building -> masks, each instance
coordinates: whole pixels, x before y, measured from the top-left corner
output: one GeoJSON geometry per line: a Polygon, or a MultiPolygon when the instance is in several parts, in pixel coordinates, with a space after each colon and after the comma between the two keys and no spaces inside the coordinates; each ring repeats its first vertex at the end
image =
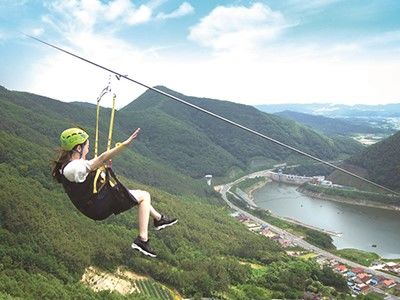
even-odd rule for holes
{"type": "Polygon", "coordinates": [[[315,180],[314,177],[301,176],[289,174],[283,174],[282,170],[281,169],[277,172],[271,172],[271,171],[267,173],[267,177],[274,181],[280,182],[297,185],[301,185],[307,182],[311,182],[315,180]]]}
{"type": "Polygon", "coordinates": [[[358,267],[356,268],[351,269],[352,272],[356,274],[361,273],[365,272],[364,271],[364,269],[358,267]]]}
{"type": "Polygon", "coordinates": [[[358,279],[362,282],[364,283],[368,281],[370,277],[370,275],[366,273],[361,273],[357,274],[357,279],[358,279]]]}
{"type": "Polygon", "coordinates": [[[383,285],[387,288],[391,288],[395,286],[396,286],[396,282],[394,280],[390,279],[387,279],[383,281],[383,285]]]}
{"type": "Polygon", "coordinates": [[[212,179],[212,175],[210,174],[206,174],[208,175],[205,175],[206,180],[208,185],[210,186],[211,184],[212,179]]]}
{"type": "Polygon", "coordinates": [[[344,265],[339,265],[335,268],[338,272],[343,273],[344,273],[348,270],[346,266],[344,265]]]}
{"type": "Polygon", "coordinates": [[[355,278],[356,276],[356,274],[354,272],[350,271],[349,270],[346,274],[347,277],[350,278],[355,278]]]}
{"type": "Polygon", "coordinates": [[[262,229],[261,234],[269,238],[272,238],[276,236],[278,234],[276,234],[267,228],[263,228],[265,229],[262,229]]]}

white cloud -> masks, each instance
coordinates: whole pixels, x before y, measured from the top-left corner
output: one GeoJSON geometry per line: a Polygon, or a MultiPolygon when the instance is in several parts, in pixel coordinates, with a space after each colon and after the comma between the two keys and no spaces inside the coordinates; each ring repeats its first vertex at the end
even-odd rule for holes
{"type": "Polygon", "coordinates": [[[158,19],[169,19],[176,18],[191,14],[194,12],[194,8],[193,7],[190,3],[186,2],[183,2],[179,7],[179,8],[170,13],[166,14],[167,13],[159,13],[157,16],[158,19]]]}
{"type": "Polygon", "coordinates": [[[46,4],[49,10],[49,14],[42,17],[47,23],[55,25],[55,27],[63,32],[72,34],[76,32],[88,31],[89,32],[94,32],[100,28],[109,32],[111,32],[123,25],[135,25],[145,23],[150,21],[153,13],[152,7],[143,4],[138,7],[133,4],[131,0],[115,0],[104,3],[99,0],[76,0],[68,1],[58,0],[46,4]]]}
{"type": "Polygon", "coordinates": [[[183,2],[177,9],[168,14],[161,12],[154,18],[154,11],[166,1],[162,0],[153,0],[138,6],[131,0],[112,0],[108,2],[97,0],[73,0],[69,1],[59,0],[48,2],[46,5],[50,13],[42,17],[44,21],[63,33],[71,33],[84,31],[93,32],[103,31],[114,32],[120,29],[124,26],[132,26],[149,22],[155,19],[168,19],[180,17],[192,13],[195,9],[187,2],[183,2]]]}
{"type": "MultiPolygon", "coordinates": [[[[166,47],[153,45],[148,49],[140,49],[130,43],[115,37],[113,33],[123,24],[134,25],[150,21],[154,9],[163,4],[161,0],[150,1],[148,6],[144,4],[136,8],[130,0],[117,0],[111,1],[106,4],[98,0],[65,1],[59,0],[48,4],[49,13],[41,17],[42,21],[57,31],[68,42],[61,47],[66,48],[72,52],[116,70],[124,74],[129,74],[133,69],[135,74],[139,74],[143,80],[151,85],[156,85],[163,82],[162,77],[156,75],[153,71],[158,68],[157,62],[161,59],[158,53],[166,47]]],[[[106,80],[107,73],[94,67],[59,53],[49,50],[49,55],[34,64],[31,72],[32,76],[28,90],[66,101],[78,100],[89,101],[94,100],[96,94],[106,80]]],[[[129,102],[139,95],[131,90],[143,92],[143,90],[125,82],[118,90],[123,101],[119,101],[119,105],[129,102]]],[[[184,5],[180,12],[181,13],[188,8],[184,5]]]]}
{"type": "Polygon", "coordinates": [[[134,25],[138,24],[145,23],[151,20],[152,12],[152,10],[148,7],[145,5],[141,5],[138,9],[134,10],[131,10],[128,14],[126,19],[128,24],[130,25],[134,25]]]}
{"type": "Polygon", "coordinates": [[[113,21],[118,18],[119,18],[125,14],[125,12],[131,10],[133,5],[132,4],[130,0],[114,0],[116,1],[111,1],[108,5],[106,9],[107,12],[104,17],[109,21],[113,21]]]}
{"type": "Polygon", "coordinates": [[[216,7],[212,12],[201,20],[200,23],[194,26],[190,30],[189,39],[198,43],[204,46],[210,47],[215,50],[225,50],[239,48],[252,48],[256,47],[264,42],[273,40],[280,34],[285,27],[289,26],[283,15],[279,12],[272,11],[269,7],[261,3],[255,3],[249,8],[242,6],[234,6],[230,7],[220,6],[216,7]]]}
{"type": "Polygon", "coordinates": [[[229,100],[249,104],[297,102],[305,102],[362,103],[366,104],[396,102],[400,101],[400,92],[397,87],[396,78],[400,78],[400,60],[386,59],[372,61],[367,59],[354,60],[353,58],[347,58],[324,56],[318,56],[318,53],[296,53],[295,51],[281,54],[275,51],[256,58],[252,58],[235,55],[202,60],[186,63],[189,67],[184,68],[183,63],[176,62],[173,67],[176,73],[190,74],[190,79],[181,84],[176,76],[168,78],[171,87],[179,88],[179,91],[193,95],[229,100]]]}
{"type": "MultiPolygon", "coordinates": [[[[33,92],[65,101],[83,101],[94,102],[100,90],[103,89],[108,79],[109,74],[105,71],[61,53],[50,50],[49,55],[36,62],[31,72],[36,76],[31,76],[30,87],[27,89],[33,92]]],[[[71,44],[76,45],[73,49],[67,48],[67,50],[122,73],[134,75],[141,74],[145,80],[149,78],[145,75],[152,72],[145,69],[154,70],[154,65],[148,66],[147,61],[151,61],[152,57],[146,57],[140,50],[125,42],[111,37],[104,37],[85,32],[76,35],[71,40],[71,44]],[[133,69],[135,74],[130,73],[133,69]],[[143,73],[139,72],[140,69],[143,73]]],[[[138,88],[125,83],[118,88],[119,104],[129,102],[135,98],[135,93],[131,93],[138,88]]],[[[107,103],[105,100],[104,106],[109,106],[111,102],[107,103]]],[[[118,81],[114,83],[120,85],[118,81]]]]}
{"type": "MultiPolygon", "coordinates": [[[[119,40],[101,38],[83,34],[73,41],[77,44],[87,41],[85,47],[74,51],[86,57],[151,86],[163,85],[189,95],[234,101],[249,104],[299,102],[362,103],[366,104],[396,102],[400,100],[400,93],[396,79],[400,77],[400,59],[387,58],[373,60],[361,57],[357,59],[343,55],[342,48],[335,52],[331,49],[324,49],[316,47],[292,48],[277,48],[258,53],[257,57],[238,53],[221,56],[194,57],[160,54],[152,55],[151,51],[144,51],[119,40]]],[[[97,95],[106,83],[108,76],[106,72],[62,54],[55,53],[36,64],[34,80],[28,90],[62,100],[81,100],[94,103],[97,95]]],[[[118,107],[125,106],[145,90],[140,87],[123,79],[115,81],[118,107]]],[[[103,105],[111,105],[111,99],[105,99],[103,105]]]]}
{"type": "MultiPolygon", "coordinates": [[[[369,55],[366,40],[327,45],[311,44],[286,44],[270,43],[267,47],[261,43],[271,41],[278,37],[289,24],[281,13],[273,11],[267,6],[257,3],[249,7],[218,7],[191,29],[191,39],[202,45],[210,48],[211,52],[203,51],[200,57],[195,52],[186,54],[175,49],[169,49],[164,45],[153,45],[148,49],[141,49],[112,35],[109,31],[95,27],[105,18],[105,3],[93,0],[83,7],[81,1],[70,1],[66,4],[59,2],[60,8],[68,6],[69,10],[65,17],[46,16],[42,19],[58,29],[67,39],[74,52],[149,85],[164,85],[183,93],[196,96],[230,100],[249,104],[295,102],[378,103],[400,101],[400,92],[395,78],[400,78],[400,60],[394,56],[376,57],[369,55]],[[229,51],[231,47],[235,49],[241,51],[229,51]]],[[[65,101],[80,100],[94,103],[100,91],[107,82],[108,76],[104,71],[56,52],[50,52],[49,56],[37,62],[30,76],[33,80],[27,90],[65,101]]],[[[139,13],[133,20],[146,20],[149,16],[149,9],[153,12],[156,6],[163,2],[155,0],[145,8],[136,7],[128,0],[116,0],[108,3],[108,22],[127,22],[132,14],[139,13]]],[[[118,106],[123,106],[137,97],[145,89],[121,79],[117,84],[118,106]]],[[[398,32],[393,32],[382,36],[388,41],[397,40],[398,32]]]]}

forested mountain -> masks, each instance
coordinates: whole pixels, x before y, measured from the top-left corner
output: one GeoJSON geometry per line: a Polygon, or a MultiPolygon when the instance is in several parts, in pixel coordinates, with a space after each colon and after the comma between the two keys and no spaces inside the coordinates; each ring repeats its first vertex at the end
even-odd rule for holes
{"type": "MultiPolygon", "coordinates": [[[[121,126],[127,131],[131,128],[139,126],[144,127],[143,141],[147,148],[151,150],[150,156],[155,159],[161,159],[165,164],[171,163],[182,172],[193,177],[201,177],[208,173],[219,176],[224,175],[230,167],[235,165],[243,169],[247,169],[253,159],[261,158],[274,162],[280,162],[290,159],[303,159],[294,156],[293,152],[260,138],[199,111],[176,102],[149,90],[127,106],[120,110],[118,118],[121,126]]],[[[351,155],[358,152],[363,148],[360,144],[350,139],[338,138],[329,138],[294,122],[274,115],[263,113],[250,106],[224,101],[186,96],[170,90],[164,87],[157,88],[220,115],[280,141],[324,159],[335,159],[339,156],[345,154],[351,155]]]]}
{"type": "MultiPolygon", "coordinates": [[[[7,161],[21,170],[25,170],[26,174],[40,176],[41,181],[44,185],[48,179],[48,165],[54,155],[54,149],[59,145],[59,134],[64,129],[76,125],[84,126],[94,141],[94,131],[96,110],[94,105],[83,105],[79,103],[67,103],[28,93],[20,92],[12,92],[1,87],[0,92],[1,109],[0,113],[1,123],[0,127],[1,141],[0,145],[1,159],[7,161]]],[[[132,148],[128,149],[121,158],[115,160],[115,167],[122,174],[146,184],[154,185],[175,193],[202,194],[204,191],[202,182],[198,182],[166,165],[161,161],[153,161],[145,154],[149,152],[140,140],[132,148]]],[[[100,119],[100,147],[104,150],[107,141],[110,109],[102,109],[100,119]]],[[[116,122],[114,130],[114,141],[123,141],[134,128],[130,127],[126,133],[119,126],[119,122],[116,122]]]]}
{"type": "Polygon", "coordinates": [[[366,170],[370,179],[390,188],[398,190],[400,189],[400,157],[399,153],[400,143],[400,132],[399,132],[382,141],[370,146],[359,154],[352,157],[348,160],[350,163],[366,170]]]}
{"type": "Polygon", "coordinates": [[[287,110],[280,112],[274,114],[280,116],[282,116],[295,121],[304,125],[306,125],[318,131],[328,134],[337,134],[346,136],[346,135],[358,133],[383,133],[386,131],[384,129],[376,128],[366,125],[356,124],[348,120],[342,119],[332,118],[326,117],[319,115],[314,115],[287,110]]]}
{"type": "MultiPolygon", "coordinates": [[[[93,106],[77,103],[65,103],[37,95],[0,89],[0,299],[123,299],[119,294],[96,293],[79,282],[86,267],[95,266],[111,271],[122,265],[138,273],[148,275],[176,290],[186,297],[212,296],[228,299],[244,299],[301,298],[305,290],[335,296],[339,294],[326,286],[332,286],[338,291],[347,291],[346,281],[326,267],[321,270],[315,262],[288,257],[275,242],[253,233],[229,216],[229,210],[221,205],[203,181],[196,180],[189,176],[200,177],[205,170],[223,174],[234,164],[246,168],[248,161],[243,155],[255,156],[266,153],[277,159],[285,158],[288,153],[246,137],[243,132],[227,130],[225,124],[213,121],[202,115],[159,98],[148,92],[118,113],[114,130],[115,140],[122,140],[136,127],[142,127],[143,131],[139,139],[119,157],[114,159],[114,168],[128,187],[150,190],[154,206],[165,213],[179,218],[179,224],[161,232],[150,232],[153,247],[157,250],[158,258],[153,259],[142,256],[130,248],[131,241],[138,235],[135,209],[101,222],[91,221],[78,212],[72,205],[60,186],[51,179],[49,166],[60,132],[67,127],[78,124],[86,127],[94,138],[95,110],[93,106]]],[[[305,128],[245,106],[236,105],[227,113],[230,103],[189,98],[194,102],[242,122],[266,133],[270,129],[272,135],[305,147],[327,157],[340,155],[336,142],[305,128]],[[314,141],[321,152],[312,148],[314,141]]],[[[109,109],[103,109],[101,116],[101,135],[105,143],[109,109]]],[[[132,294],[129,299],[151,299],[144,295],[132,294]]]]}

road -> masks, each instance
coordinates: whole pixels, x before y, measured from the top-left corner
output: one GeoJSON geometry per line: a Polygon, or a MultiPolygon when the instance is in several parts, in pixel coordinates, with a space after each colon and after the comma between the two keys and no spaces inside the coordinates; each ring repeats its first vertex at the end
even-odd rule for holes
{"type": "Polygon", "coordinates": [[[267,226],[273,231],[279,234],[283,237],[292,241],[292,242],[305,249],[311,251],[328,259],[333,259],[341,263],[354,268],[362,268],[367,272],[374,275],[381,276],[386,278],[395,280],[398,283],[400,283],[400,278],[396,276],[392,275],[376,270],[366,267],[362,265],[340,257],[333,254],[329,252],[319,248],[305,241],[301,238],[291,233],[281,229],[273,225],[268,223],[263,220],[236,206],[229,201],[226,195],[229,191],[232,186],[248,178],[254,178],[260,176],[266,176],[266,173],[270,170],[266,170],[253,173],[240,178],[233,182],[220,186],[219,187],[219,191],[221,194],[223,199],[231,209],[237,211],[251,219],[256,222],[262,225],[267,226]]]}

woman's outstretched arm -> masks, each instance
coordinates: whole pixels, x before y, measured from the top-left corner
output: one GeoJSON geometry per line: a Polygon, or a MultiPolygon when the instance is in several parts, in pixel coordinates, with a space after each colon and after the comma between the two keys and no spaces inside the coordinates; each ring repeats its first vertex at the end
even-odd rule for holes
{"type": "Polygon", "coordinates": [[[109,150],[104,152],[100,155],[97,157],[90,160],[90,165],[91,171],[95,170],[101,166],[106,162],[120,153],[129,145],[132,143],[132,142],[137,136],[140,131],[140,128],[139,128],[135,130],[135,131],[130,137],[119,145],[109,150]]]}

